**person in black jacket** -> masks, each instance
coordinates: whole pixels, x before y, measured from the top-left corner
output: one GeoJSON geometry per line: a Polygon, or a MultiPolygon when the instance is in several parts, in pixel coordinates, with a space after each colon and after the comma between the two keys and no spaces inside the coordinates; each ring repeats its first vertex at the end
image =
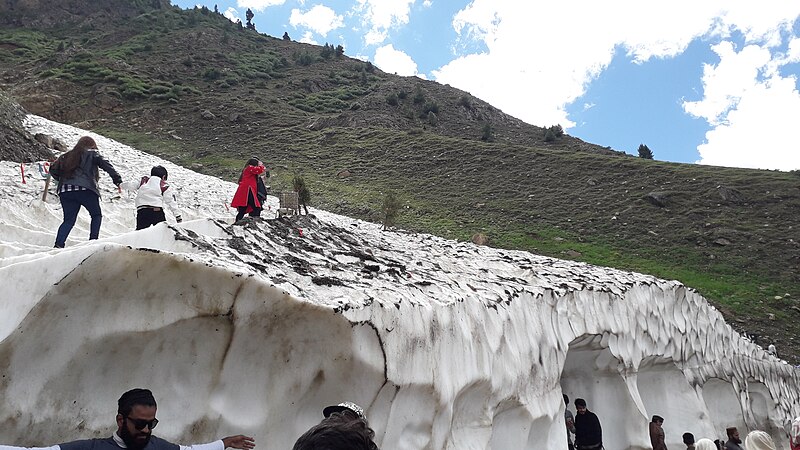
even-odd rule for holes
{"type": "Polygon", "coordinates": [[[592,450],[603,449],[602,436],[602,428],[598,417],[592,412],[587,409],[586,401],[581,398],[577,398],[574,403],[576,407],[577,414],[575,420],[575,441],[576,449],[581,450],[592,450]]]}
{"type": "Polygon", "coordinates": [[[50,169],[51,176],[58,181],[57,191],[63,211],[63,221],[58,230],[55,243],[55,248],[63,248],[67,238],[75,224],[81,206],[87,209],[91,217],[89,239],[98,239],[102,218],[99,200],[100,196],[97,183],[99,179],[98,167],[102,169],[108,173],[117,187],[122,183],[122,179],[113,166],[98,153],[95,141],[90,136],[83,136],[78,141],[74,148],[60,156],[52,165],[50,169]]]}

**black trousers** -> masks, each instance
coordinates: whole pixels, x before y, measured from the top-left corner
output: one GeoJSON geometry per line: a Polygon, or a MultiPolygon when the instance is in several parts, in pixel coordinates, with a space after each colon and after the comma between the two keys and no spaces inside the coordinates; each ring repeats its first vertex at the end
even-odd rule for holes
{"type": "Polygon", "coordinates": [[[165,214],[163,208],[144,207],[137,210],[136,225],[136,230],[144,229],[162,222],[166,221],[165,214]]]}
{"type": "Polygon", "coordinates": [[[251,191],[248,194],[248,206],[242,206],[236,208],[238,212],[235,221],[237,222],[243,218],[248,208],[252,209],[248,216],[255,217],[259,217],[263,209],[263,208],[255,206],[255,200],[251,191]]]}

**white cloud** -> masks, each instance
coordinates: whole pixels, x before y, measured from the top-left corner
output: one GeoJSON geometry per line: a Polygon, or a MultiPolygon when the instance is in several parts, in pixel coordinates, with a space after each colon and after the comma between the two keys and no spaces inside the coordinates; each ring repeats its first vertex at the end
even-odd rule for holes
{"type": "Polygon", "coordinates": [[[303,35],[299,40],[299,42],[316,45],[320,45],[313,38],[313,33],[310,31],[306,31],[303,35]]]}
{"type": "Polygon", "coordinates": [[[223,13],[223,16],[227,18],[232,22],[237,23],[235,22],[239,21],[243,22],[239,16],[239,11],[232,7],[228,7],[223,13]]]}
{"type": "Polygon", "coordinates": [[[423,0],[423,6],[427,8],[431,7],[433,2],[431,1],[433,0],[423,0]]]}
{"type": "Polygon", "coordinates": [[[355,13],[361,15],[364,23],[369,27],[369,31],[365,34],[365,43],[368,45],[374,45],[382,42],[387,38],[389,29],[404,25],[409,22],[410,7],[416,0],[357,0],[357,4],[354,8],[355,13]]]}
{"type": "Polygon", "coordinates": [[[388,44],[377,49],[374,58],[375,65],[385,72],[390,73],[395,73],[402,76],[412,76],[417,75],[418,66],[409,55],[402,51],[395,49],[392,44],[388,44]]]}
{"type": "Polygon", "coordinates": [[[286,0],[237,0],[237,6],[241,8],[250,8],[256,11],[262,11],[267,8],[273,6],[279,6],[284,4],[286,0]]]}
{"type": "Polygon", "coordinates": [[[777,62],[771,59],[768,49],[750,44],[737,53],[730,43],[724,42],[714,47],[721,60],[716,66],[706,65],[703,74],[704,99],[694,102],[684,102],[684,109],[691,114],[706,120],[714,127],[706,135],[706,142],[698,146],[702,164],[769,169],[789,170],[800,169],[800,156],[795,143],[800,142],[800,129],[797,125],[797,119],[800,115],[800,98],[795,77],[781,77],[776,69],[785,59],[777,62]]]}
{"type": "Polygon", "coordinates": [[[326,6],[320,5],[316,5],[307,11],[302,13],[299,9],[292,9],[289,22],[294,27],[302,26],[308,28],[321,35],[325,36],[332,30],[339,28],[343,26],[343,17],[336,14],[334,10],[326,6]]]}
{"type": "MultiPolygon", "coordinates": [[[[435,79],[467,91],[530,123],[543,126],[558,123],[567,128],[575,125],[567,116],[566,107],[584,94],[587,86],[607,68],[616,52],[624,51],[636,62],[642,63],[654,58],[672,57],[682,53],[693,40],[702,36],[716,43],[737,31],[745,37],[746,46],[760,45],[746,51],[741,59],[766,64],[779,45],[785,45],[781,38],[791,32],[791,26],[800,15],[800,2],[754,2],[719,0],[677,0],[660,4],[635,0],[619,0],[611,4],[594,0],[577,0],[558,2],[524,2],[516,0],[474,0],[454,16],[452,26],[462,42],[477,43],[482,50],[458,56],[451,62],[432,72],[435,79]],[[567,14],[570,19],[567,27],[563,19],[567,14]]],[[[696,114],[712,117],[743,103],[742,90],[745,76],[724,68],[717,74],[719,83],[725,83],[729,88],[716,87],[717,81],[711,81],[705,86],[709,91],[708,102],[695,106],[707,110],[696,114]]],[[[790,47],[785,58],[800,58],[800,42],[790,47]]],[[[780,62],[774,60],[762,68],[762,74],[769,74],[780,62]]],[[[747,67],[745,60],[730,64],[747,67]]],[[[752,90],[752,95],[767,92],[752,90]]],[[[736,123],[745,123],[741,116],[736,123]]]]}

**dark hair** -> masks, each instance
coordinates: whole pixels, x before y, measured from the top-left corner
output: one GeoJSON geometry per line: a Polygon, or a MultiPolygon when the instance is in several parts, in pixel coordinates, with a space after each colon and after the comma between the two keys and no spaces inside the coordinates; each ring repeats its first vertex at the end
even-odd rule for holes
{"type": "Polygon", "coordinates": [[[695,442],[695,438],[693,434],[688,432],[687,432],[682,435],[683,443],[687,445],[694,444],[695,442]]]}
{"type": "Polygon", "coordinates": [[[577,407],[581,406],[582,407],[586,407],[586,405],[587,405],[585,400],[581,398],[577,398],[574,402],[575,406],[577,407]]]}
{"type": "MultiPolygon", "coordinates": [[[[83,154],[90,149],[96,149],[97,147],[95,142],[90,136],[83,136],[77,142],[73,149],[60,156],[57,161],[59,168],[59,177],[64,179],[72,177],[75,171],[80,165],[83,154]]],[[[99,173],[95,172],[95,178],[99,178],[99,173]]]]}
{"type": "Polygon", "coordinates": [[[258,166],[260,161],[256,158],[255,159],[254,157],[249,159],[243,168],[241,172],[237,182],[240,183],[242,179],[244,174],[244,170],[249,166],[258,166]]]}
{"type": "Polygon", "coordinates": [[[663,422],[664,420],[664,418],[658,415],[653,415],[651,421],[654,422],[663,422]]]}
{"type": "Polygon", "coordinates": [[[135,388],[123,393],[118,402],[118,413],[126,417],[128,416],[135,405],[139,405],[156,407],[157,405],[154,397],[151,391],[147,389],[135,388]]]}
{"type": "Polygon", "coordinates": [[[563,398],[566,405],[569,405],[569,397],[565,394],[563,394],[563,398]]]}
{"type": "Polygon", "coordinates": [[[337,412],[332,414],[300,436],[293,446],[293,450],[378,450],[377,445],[373,442],[374,432],[363,418],[354,419],[337,412]]]}
{"type": "Polygon", "coordinates": [[[731,436],[738,431],[736,427],[730,427],[726,428],[726,433],[728,437],[732,437],[731,436]]]}
{"type": "Polygon", "coordinates": [[[154,166],[151,170],[150,175],[153,176],[157,176],[166,181],[168,174],[167,170],[162,166],[158,165],[159,166],[154,166]]]}

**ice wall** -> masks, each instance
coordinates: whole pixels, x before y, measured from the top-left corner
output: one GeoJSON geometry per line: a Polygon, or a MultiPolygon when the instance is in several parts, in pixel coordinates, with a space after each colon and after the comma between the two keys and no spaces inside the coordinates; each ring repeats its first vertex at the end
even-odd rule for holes
{"type": "MultiPolygon", "coordinates": [[[[347,399],[364,406],[382,449],[556,449],[565,447],[562,392],[586,399],[603,424],[606,449],[648,449],[647,423],[652,414],[664,415],[667,444],[679,449],[681,433],[691,431],[698,437],[721,437],[726,426],[767,430],[783,445],[782,426],[799,412],[797,371],[736,334],[700,295],[676,282],[519,252],[498,250],[416,234],[381,231],[379,226],[315,210],[314,216],[232,225],[224,204],[234,185],[170,166],[170,180],[180,188],[189,219],[180,226],[166,224],[132,233],[132,198],[107,191],[102,239],[88,243],[78,228],[64,250],[49,249],[60,218],[57,202],[35,202],[42,185],[14,183],[16,166],[0,162],[0,217],[0,279],[4,280],[0,308],[0,443],[42,445],[107,434],[113,430],[116,398],[135,385],[153,389],[159,401],[159,436],[184,443],[204,441],[232,433],[252,433],[262,449],[289,449],[299,435],[321,419],[321,407],[347,399]]],[[[106,140],[99,147],[128,179],[159,160],[106,140]]],[[[75,138],[81,132],[36,119],[31,126],[75,138]]]]}

